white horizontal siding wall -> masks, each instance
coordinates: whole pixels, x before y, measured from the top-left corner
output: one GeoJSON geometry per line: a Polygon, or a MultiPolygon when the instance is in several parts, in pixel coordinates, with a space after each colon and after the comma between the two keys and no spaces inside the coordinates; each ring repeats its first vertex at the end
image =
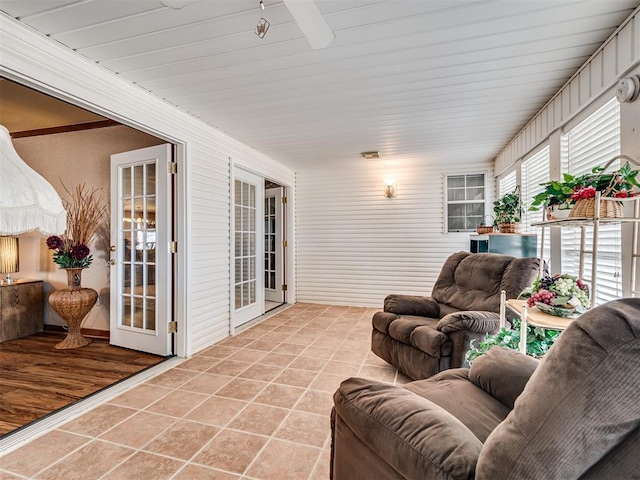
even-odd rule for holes
{"type": "Polygon", "coordinates": [[[622,78],[632,72],[640,63],[640,6],[558,92],[511,141],[495,159],[495,176],[501,174],[538,145],[549,137],[550,133],[561,128],[615,85],[622,78]]]}
{"type": "MultiPolygon", "coordinates": [[[[339,170],[311,169],[299,172],[297,178],[297,292],[299,301],[332,304],[380,307],[386,294],[395,293],[425,295],[429,293],[444,261],[453,252],[469,249],[469,233],[443,234],[443,175],[477,172],[486,173],[490,178],[493,165],[489,163],[433,162],[428,157],[402,160],[347,160],[339,170]],[[389,200],[382,195],[385,178],[395,178],[398,196],[389,200]]],[[[490,199],[494,194],[494,181],[488,177],[490,199]]]]}
{"type": "Polygon", "coordinates": [[[280,164],[225,134],[185,113],[179,111],[167,103],[46,37],[35,32],[0,12],[0,28],[2,35],[0,46],[0,74],[123,123],[184,146],[184,161],[178,164],[180,189],[178,210],[179,250],[178,322],[187,328],[179,327],[179,355],[189,355],[229,335],[230,279],[229,273],[230,257],[230,158],[265,176],[293,187],[295,179],[294,173],[280,164]]]}

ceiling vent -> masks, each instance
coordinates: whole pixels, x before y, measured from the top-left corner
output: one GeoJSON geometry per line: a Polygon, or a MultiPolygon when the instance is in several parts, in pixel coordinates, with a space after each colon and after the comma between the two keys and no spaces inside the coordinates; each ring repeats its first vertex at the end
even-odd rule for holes
{"type": "Polygon", "coordinates": [[[361,152],[361,156],[366,159],[379,159],[380,157],[380,152],[378,151],[368,151],[364,152],[361,152]]]}

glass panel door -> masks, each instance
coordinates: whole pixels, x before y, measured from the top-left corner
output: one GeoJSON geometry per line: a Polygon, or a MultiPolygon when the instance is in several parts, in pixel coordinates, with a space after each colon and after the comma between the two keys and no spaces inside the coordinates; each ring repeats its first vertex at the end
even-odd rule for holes
{"type": "Polygon", "coordinates": [[[264,280],[265,300],[269,302],[275,302],[279,304],[284,303],[283,278],[284,262],[283,262],[282,229],[282,187],[270,188],[265,191],[264,228],[264,280]]]}
{"type": "Polygon", "coordinates": [[[111,156],[111,251],[111,319],[110,338],[112,344],[142,351],[164,355],[171,354],[171,338],[168,332],[168,322],[171,318],[172,309],[171,278],[171,254],[169,250],[172,216],[170,189],[171,176],[168,171],[168,163],[171,158],[171,145],[162,145],[111,156]]]}
{"type": "Polygon", "coordinates": [[[237,170],[235,174],[233,198],[234,204],[234,326],[238,326],[264,313],[264,301],[262,263],[257,261],[263,257],[263,244],[257,240],[263,235],[262,221],[258,221],[262,215],[264,200],[264,187],[262,178],[242,170],[237,170]]]}

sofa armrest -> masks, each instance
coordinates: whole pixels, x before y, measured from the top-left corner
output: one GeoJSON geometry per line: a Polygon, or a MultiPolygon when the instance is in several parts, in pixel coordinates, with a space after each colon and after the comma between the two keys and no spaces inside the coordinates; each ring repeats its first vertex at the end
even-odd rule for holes
{"type": "Polygon", "coordinates": [[[493,347],[486,353],[478,357],[473,363],[469,371],[469,380],[508,407],[513,409],[515,401],[522,392],[526,384],[541,361],[511,349],[500,347],[493,347]]]}
{"type": "Polygon", "coordinates": [[[394,313],[398,315],[411,315],[428,317],[433,318],[439,318],[439,306],[437,302],[430,297],[425,297],[408,295],[392,294],[386,297],[384,301],[384,311],[394,313]]]}
{"type": "MultiPolygon", "coordinates": [[[[403,388],[372,380],[350,378],[342,383],[334,395],[335,412],[355,435],[371,450],[404,478],[473,478],[476,464],[482,444],[466,426],[441,407],[403,388]]],[[[336,442],[335,448],[345,447],[336,442]]]]}
{"type": "Polygon", "coordinates": [[[497,333],[500,327],[500,323],[499,314],[488,311],[459,311],[444,316],[438,323],[436,329],[446,334],[452,332],[465,330],[477,333],[488,333],[490,334],[497,333]]]}

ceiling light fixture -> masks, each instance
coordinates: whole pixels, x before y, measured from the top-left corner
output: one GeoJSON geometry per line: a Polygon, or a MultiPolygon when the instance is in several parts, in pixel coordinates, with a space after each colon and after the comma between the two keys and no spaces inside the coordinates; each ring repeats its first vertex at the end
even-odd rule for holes
{"type": "Polygon", "coordinates": [[[261,18],[258,23],[255,30],[256,35],[261,38],[265,38],[264,37],[270,25],[268,21],[264,18],[261,18]]]}
{"type": "Polygon", "coordinates": [[[379,159],[380,157],[380,151],[364,151],[366,152],[361,152],[361,156],[366,159],[379,159]]]}
{"type": "MultiPolygon", "coordinates": [[[[260,38],[264,38],[264,37],[267,32],[269,28],[270,24],[263,16],[258,22],[258,23],[255,29],[255,34],[260,38]]],[[[264,0],[260,0],[259,3],[261,10],[264,11],[265,7],[263,1],[264,0]]]]}

